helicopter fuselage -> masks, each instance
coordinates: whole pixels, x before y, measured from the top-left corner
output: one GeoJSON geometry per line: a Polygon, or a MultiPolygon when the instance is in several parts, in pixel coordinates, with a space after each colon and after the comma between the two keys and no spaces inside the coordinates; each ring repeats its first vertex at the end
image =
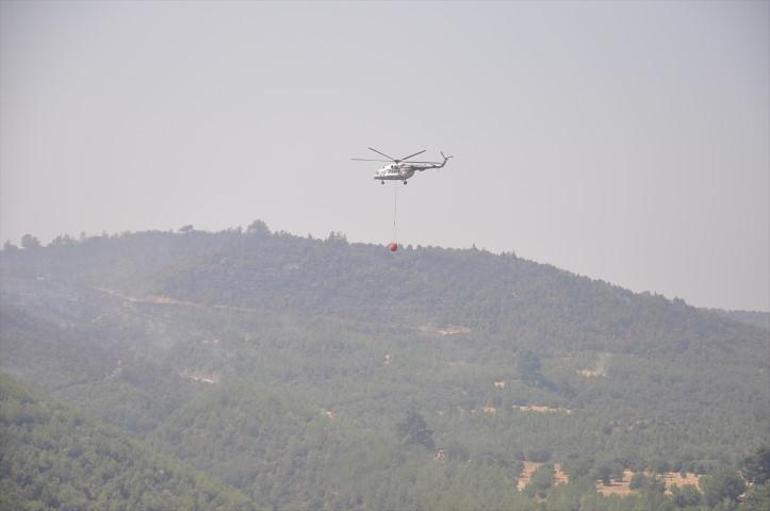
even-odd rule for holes
{"type": "Polygon", "coordinates": [[[414,176],[415,172],[436,168],[440,168],[444,166],[445,162],[440,164],[421,164],[399,163],[391,163],[379,169],[375,174],[373,178],[380,181],[390,180],[405,181],[414,176]]]}
{"type": "Polygon", "coordinates": [[[413,176],[416,170],[407,165],[394,163],[384,166],[375,173],[374,178],[376,180],[396,180],[405,181],[413,176]]]}

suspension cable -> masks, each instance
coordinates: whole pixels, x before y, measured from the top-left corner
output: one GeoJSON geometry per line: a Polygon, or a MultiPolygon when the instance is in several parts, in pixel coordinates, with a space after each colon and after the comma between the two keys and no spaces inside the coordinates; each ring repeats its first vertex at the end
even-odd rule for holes
{"type": "Polygon", "coordinates": [[[398,242],[397,233],[397,204],[398,192],[399,188],[394,180],[394,202],[393,225],[393,242],[396,243],[398,242]]]}

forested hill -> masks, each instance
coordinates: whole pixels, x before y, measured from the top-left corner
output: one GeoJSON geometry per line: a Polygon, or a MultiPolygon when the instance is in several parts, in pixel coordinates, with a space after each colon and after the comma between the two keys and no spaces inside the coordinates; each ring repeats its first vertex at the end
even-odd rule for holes
{"type": "Polygon", "coordinates": [[[392,326],[425,327],[457,326],[520,346],[536,348],[539,352],[572,351],[588,349],[627,353],[670,351],[703,356],[706,349],[720,351],[757,350],[753,355],[768,354],[767,333],[737,324],[740,318],[694,308],[677,299],[672,301],[649,293],[635,294],[622,288],[516,257],[512,254],[495,255],[482,251],[409,246],[393,254],[376,245],[350,244],[340,235],[331,234],[327,240],[303,238],[283,233],[272,233],[259,221],[246,231],[230,230],[212,234],[190,230],[184,233],[151,232],[88,238],[81,242],[60,237],[46,248],[2,253],[3,273],[75,281],[133,296],[162,296],[178,300],[213,305],[266,309],[358,319],[392,326]]]}
{"type": "Polygon", "coordinates": [[[256,506],[238,491],[211,480],[203,474],[182,466],[179,462],[154,452],[142,443],[71,408],[35,394],[7,377],[0,375],[0,447],[0,509],[15,510],[107,509],[122,510],[149,509],[230,510],[256,510],[256,506]]]}
{"type": "MultiPolygon", "coordinates": [[[[264,509],[432,509],[601,510],[685,508],[696,501],[707,508],[731,509],[737,506],[736,470],[748,456],[770,443],[770,332],[739,318],[650,294],[640,294],[507,254],[428,247],[405,247],[393,254],[381,246],[348,243],[339,233],[322,240],[271,232],[259,221],[247,230],[148,232],[74,239],[63,237],[43,248],[27,237],[24,249],[5,248],[0,255],[0,371],[49,393],[52,399],[72,404],[237,491],[264,509]],[[653,474],[670,471],[714,475],[701,494],[694,489],[679,504],[654,484],[622,503],[596,494],[595,480],[624,474],[625,469],[653,474]],[[546,464],[534,490],[517,491],[525,464],[558,463],[571,482],[554,488],[546,464]]],[[[33,438],[6,421],[2,437],[20,449],[33,438]]],[[[237,498],[222,508],[238,507],[237,498]]]]}
{"type": "Polygon", "coordinates": [[[766,330],[770,330],[770,312],[754,311],[725,311],[717,310],[716,312],[736,321],[762,328],[766,330]]]}

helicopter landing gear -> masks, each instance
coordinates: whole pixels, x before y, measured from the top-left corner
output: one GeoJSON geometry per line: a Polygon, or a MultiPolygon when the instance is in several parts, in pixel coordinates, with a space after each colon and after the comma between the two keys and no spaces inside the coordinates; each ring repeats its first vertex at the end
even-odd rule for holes
{"type": "Polygon", "coordinates": [[[383,180],[381,180],[381,184],[384,185],[385,183],[385,181],[383,180]]]}
{"type": "Polygon", "coordinates": [[[404,179],[403,184],[406,185],[407,183],[406,179],[405,181],[404,179]]]}

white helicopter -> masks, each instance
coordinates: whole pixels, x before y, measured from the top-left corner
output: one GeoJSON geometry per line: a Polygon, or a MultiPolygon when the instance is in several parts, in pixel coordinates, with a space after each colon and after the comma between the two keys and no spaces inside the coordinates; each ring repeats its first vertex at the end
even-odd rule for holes
{"type": "Polygon", "coordinates": [[[391,162],[375,172],[374,179],[380,180],[383,185],[386,180],[401,180],[406,185],[408,179],[412,177],[417,171],[421,172],[430,169],[442,168],[452,156],[446,156],[442,151],[443,162],[406,161],[427,151],[423,150],[399,159],[394,158],[376,149],[369,147],[368,149],[388,159],[374,159],[352,158],[352,160],[359,161],[391,162]]]}

